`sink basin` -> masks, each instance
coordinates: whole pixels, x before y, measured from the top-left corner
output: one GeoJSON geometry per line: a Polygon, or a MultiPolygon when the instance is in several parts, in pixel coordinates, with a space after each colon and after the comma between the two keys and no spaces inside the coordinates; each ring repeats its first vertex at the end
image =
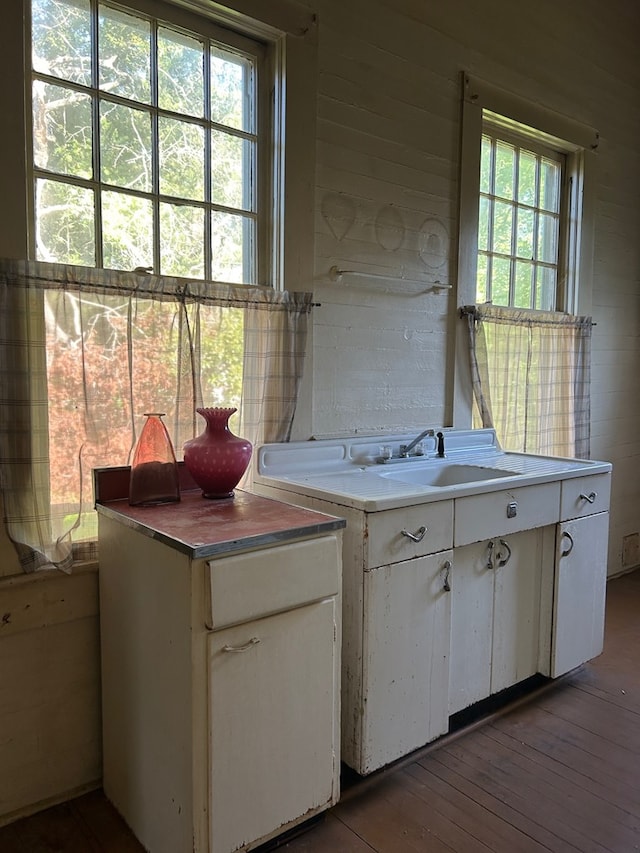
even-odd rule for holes
{"type": "Polygon", "coordinates": [[[508,477],[517,476],[518,472],[475,465],[456,463],[445,463],[441,465],[436,463],[428,466],[423,465],[409,470],[405,468],[398,471],[381,471],[380,476],[401,482],[420,485],[440,487],[445,487],[508,477]]]}

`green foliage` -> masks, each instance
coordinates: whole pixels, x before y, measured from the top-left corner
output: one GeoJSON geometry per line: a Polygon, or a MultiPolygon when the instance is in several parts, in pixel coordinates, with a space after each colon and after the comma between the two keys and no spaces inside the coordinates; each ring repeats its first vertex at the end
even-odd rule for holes
{"type": "Polygon", "coordinates": [[[489,300],[499,305],[511,305],[515,307],[552,309],[554,305],[558,258],[560,166],[558,162],[488,135],[483,135],[481,148],[478,238],[478,259],[476,297],[479,302],[489,300]]]}
{"type": "Polygon", "coordinates": [[[159,23],[157,63],[152,63],[151,23],[142,17],[98,3],[98,93],[66,85],[65,80],[88,87],[91,81],[91,53],[90,0],[32,0],[34,24],[32,38],[35,71],[58,78],[59,84],[35,77],[33,86],[34,166],[60,178],[55,192],[41,193],[36,206],[37,257],[72,263],[96,264],[96,246],[85,237],[90,218],[102,213],[102,243],[97,247],[104,266],[128,269],[154,265],[155,272],[253,282],[256,220],[239,214],[256,211],[256,140],[234,132],[255,133],[255,77],[251,59],[218,44],[209,44],[210,62],[204,63],[206,40],[159,23]],[[210,112],[213,124],[204,120],[205,69],[209,74],[210,112]],[[172,200],[192,201],[181,216],[172,200]],[[100,175],[93,175],[95,149],[99,149],[100,175]],[[200,212],[209,207],[209,232],[200,212]],[[213,266],[207,270],[204,258],[212,256],[213,266]],[[157,87],[157,118],[152,94],[157,87]],[[157,68],[156,86],[151,79],[152,68],[157,68]],[[205,175],[211,175],[211,186],[205,187],[205,175]],[[213,204],[231,209],[227,212],[214,209],[213,204]],[[77,184],[64,180],[66,175],[78,180],[77,184]],[[130,193],[113,194],[117,188],[130,193]],[[97,112],[91,101],[98,99],[97,112]],[[144,193],[146,200],[132,193],[144,193]],[[92,124],[97,113],[99,125],[92,124]]]}

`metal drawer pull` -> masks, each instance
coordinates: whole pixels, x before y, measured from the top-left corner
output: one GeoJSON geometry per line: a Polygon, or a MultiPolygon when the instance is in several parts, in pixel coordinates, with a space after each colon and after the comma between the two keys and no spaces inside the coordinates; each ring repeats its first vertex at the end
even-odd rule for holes
{"type": "Polygon", "coordinates": [[[574,545],[574,540],[570,533],[563,531],[562,536],[567,538],[569,541],[569,546],[566,550],[562,550],[561,557],[565,557],[569,555],[573,549],[574,545]]]}
{"type": "Polygon", "coordinates": [[[261,642],[260,638],[253,637],[245,644],[241,646],[231,646],[227,644],[222,647],[222,652],[244,652],[261,642]]]}
{"type": "Polygon", "coordinates": [[[597,493],[593,491],[588,495],[582,493],[579,495],[580,499],[585,500],[592,505],[596,499],[597,495],[597,493]]]}
{"type": "Polygon", "coordinates": [[[415,534],[408,531],[404,529],[400,531],[402,535],[407,537],[415,542],[421,542],[425,535],[427,531],[427,527],[423,526],[418,528],[415,534]]]}
{"type": "Polygon", "coordinates": [[[441,568],[444,570],[445,574],[443,585],[444,591],[448,592],[451,590],[450,581],[450,573],[452,565],[450,560],[446,560],[441,568]]]}
{"type": "Polygon", "coordinates": [[[506,556],[502,556],[501,554],[497,554],[498,564],[499,567],[505,566],[508,562],[511,557],[511,550],[508,544],[504,539],[500,539],[499,542],[502,547],[507,550],[506,556]]]}

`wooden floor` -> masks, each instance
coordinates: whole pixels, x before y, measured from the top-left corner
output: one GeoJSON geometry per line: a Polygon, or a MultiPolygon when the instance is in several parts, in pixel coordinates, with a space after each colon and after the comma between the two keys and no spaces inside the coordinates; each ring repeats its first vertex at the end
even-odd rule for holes
{"type": "MultiPolygon", "coordinates": [[[[605,651],[597,660],[515,706],[488,719],[346,789],[341,803],[303,834],[280,845],[279,850],[289,853],[410,853],[439,851],[517,853],[538,851],[594,853],[640,851],[640,570],[609,583],[605,651]]],[[[0,853],[141,853],[142,849],[99,791],[0,829],[0,853]]]]}

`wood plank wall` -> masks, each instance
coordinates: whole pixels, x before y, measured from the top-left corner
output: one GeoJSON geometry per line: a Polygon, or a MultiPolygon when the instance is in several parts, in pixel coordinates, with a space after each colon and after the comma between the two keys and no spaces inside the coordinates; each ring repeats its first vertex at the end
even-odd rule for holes
{"type": "Polygon", "coordinates": [[[454,337],[458,328],[456,292],[419,293],[401,281],[347,278],[332,284],[327,275],[332,266],[456,284],[456,232],[460,122],[460,70],[599,130],[600,139],[595,172],[594,251],[592,310],[594,321],[592,372],[592,457],[614,462],[609,563],[610,575],[633,566],[633,547],[623,556],[623,540],[640,532],[640,402],[635,388],[640,360],[640,159],[637,143],[640,126],[640,72],[636,45],[640,32],[640,10],[634,0],[614,0],[611,5],[591,0],[542,0],[534,5],[501,0],[449,0],[445,3],[426,3],[421,0],[320,0],[311,4],[319,12],[319,55],[316,196],[315,293],[322,305],[314,314],[312,361],[305,381],[312,384],[312,433],[317,436],[452,423],[454,337]],[[439,259],[420,254],[435,219],[448,236],[439,259]]]}
{"type": "Polygon", "coordinates": [[[97,575],[96,570],[78,570],[70,577],[57,571],[0,580],[0,825],[15,815],[29,813],[36,804],[55,802],[68,795],[100,785],[102,772],[98,600],[97,575]]]}

